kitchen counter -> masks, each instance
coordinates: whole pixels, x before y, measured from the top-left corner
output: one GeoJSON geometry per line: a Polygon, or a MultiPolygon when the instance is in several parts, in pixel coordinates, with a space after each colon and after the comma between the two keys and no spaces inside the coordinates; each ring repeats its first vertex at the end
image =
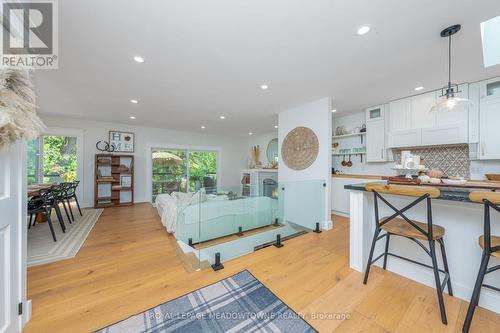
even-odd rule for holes
{"type": "MultiPolygon", "coordinates": [[[[469,193],[475,190],[470,188],[441,188],[437,187],[440,189],[441,195],[435,199],[442,200],[456,201],[465,202],[471,202],[469,198],[469,193]]],[[[365,186],[369,183],[362,183],[358,184],[353,184],[345,185],[344,188],[348,190],[366,191],[365,186]]],[[[405,184],[400,186],[406,186],[405,184]]]]}
{"type": "MultiPolygon", "coordinates": [[[[468,302],[471,296],[480,263],[482,251],[478,244],[478,239],[483,233],[483,205],[471,202],[468,197],[469,193],[478,189],[468,188],[454,189],[440,187],[441,193],[440,197],[432,200],[432,207],[433,223],[442,226],[446,231],[444,237],[454,295],[468,302]]],[[[355,270],[364,272],[368,258],[369,251],[375,229],[375,221],[373,193],[365,190],[365,185],[371,181],[357,183],[353,178],[352,183],[344,186],[345,190],[349,191],[350,239],[350,267],[355,270]]],[[[388,257],[388,270],[434,288],[435,284],[432,270],[402,260],[394,257],[388,257]]],[[[405,238],[396,236],[391,238],[389,251],[417,261],[429,264],[431,259],[418,245],[405,238]]],[[[500,314],[500,293],[483,288],[479,305],[500,314]]],[[[421,203],[407,211],[407,216],[411,219],[426,223],[427,210],[425,204],[421,203]]],[[[381,194],[392,204],[400,209],[416,199],[413,197],[381,194]]],[[[491,210],[491,226],[492,234],[500,235],[500,214],[491,210]]],[[[390,216],[395,212],[382,201],[378,201],[379,217],[390,216]]],[[[496,281],[500,281],[500,270],[486,275],[485,282],[494,285],[496,281]]],[[[384,241],[378,241],[375,249],[374,258],[384,252],[384,241]]],[[[500,258],[490,258],[490,265],[500,265],[500,258]]],[[[374,265],[381,266],[383,261],[379,260],[374,265]]],[[[381,183],[376,180],[371,183],[381,183]]]]}
{"type": "Polygon", "coordinates": [[[335,178],[343,178],[362,179],[367,179],[382,180],[382,177],[384,176],[374,175],[369,175],[351,174],[332,174],[332,177],[335,178]]]}

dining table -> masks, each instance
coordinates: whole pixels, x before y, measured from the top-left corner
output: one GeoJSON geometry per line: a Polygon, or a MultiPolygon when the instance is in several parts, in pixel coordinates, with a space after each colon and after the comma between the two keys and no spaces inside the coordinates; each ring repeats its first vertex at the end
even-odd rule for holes
{"type": "Polygon", "coordinates": [[[46,184],[34,184],[28,185],[27,190],[27,197],[30,198],[36,196],[38,196],[40,192],[40,190],[44,190],[51,189],[54,184],[48,183],[44,183],[46,184]]]}

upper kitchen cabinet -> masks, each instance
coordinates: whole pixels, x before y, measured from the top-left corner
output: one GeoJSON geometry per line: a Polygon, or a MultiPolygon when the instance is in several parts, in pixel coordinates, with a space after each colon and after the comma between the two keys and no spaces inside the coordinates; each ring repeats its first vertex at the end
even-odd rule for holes
{"type": "Polygon", "coordinates": [[[366,120],[367,122],[372,121],[383,119],[384,119],[385,111],[385,107],[384,105],[380,105],[370,108],[369,107],[366,111],[366,120]]]}
{"type": "Polygon", "coordinates": [[[366,109],[366,158],[367,162],[383,162],[387,161],[386,142],[386,122],[387,120],[385,116],[386,107],[385,104],[366,109]]]}
{"type": "Polygon", "coordinates": [[[499,100],[500,98],[500,77],[496,77],[498,78],[494,78],[480,82],[480,98],[481,102],[485,102],[495,100],[499,100]]]}
{"type": "Polygon", "coordinates": [[[480,113],[480,133],[479,151],[480,159],[500,159],[500,135],[499,131],[500,117],[500,98],[494,99],[492,98],[487,100],[481,100],[479,113],[480,113]]]}
{"type": "Polygon", "coordinates": [[[393,101],[389,103],[389,125],[390,131],[404,130],[408,130],[412,128],[411,119],[412,121],[411,112],[411,98],[405,98],[399,100],[393,101]]]}
{"type": "MultiPolygon", "coordinates": [[[[442,100],[442,97],[438,97],[439,92],[434,91],[428,93],[417,95],[389,103],[390,124],[388,138],[388,146],[392,148],[452,144],[467,143],[469,139],[468,134],[469,120],[467,107],[457,108],[450,111],[446,111],[430,112],[431,108],[442,100]]],[[[464,84],[459,86],[461,91],[456,97],[461,97],[468,98],[468,84],[464,84]]]]}
{"type": "Polygon", "coordinates": [[[412,129],[412,101],[410,97],[390,102],[388,107],[389,121],[388,148],[402,147],[409,147],[421,145],[421,129],[412,129]]]}
{"type": "Polygon", "coordinates": [[[415,129],[420,128],[433,127],[436,123],[436,115],[434,112],[430,112],[431,108],[436,104],[436,92],[427,93],[411,97],[411,128],[415,129]]]}
{"type": "MultiPolygon", "coordinates": [[[[468,106],[460,106],[450,110],[442,110],[432,113],[435,117],[435,125],[432,127],[422,128],[422,145],[458,144],[467,143],[469,139],[468,134],[468,106]]],[[[459,85],[459,92],[455,94],[456,97],[465,98],[469,98],[469,91],[468,84],[459,85]]],[[[436,104],[444,100],[446,97],[438,96],[436,102],[436,104]]],[[[440,94],[439,90],[436,94],[440,94]]]]}

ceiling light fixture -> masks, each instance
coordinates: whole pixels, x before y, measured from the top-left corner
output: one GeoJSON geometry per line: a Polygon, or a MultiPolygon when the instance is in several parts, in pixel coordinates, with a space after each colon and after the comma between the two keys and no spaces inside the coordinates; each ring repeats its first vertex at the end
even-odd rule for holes
{"type": "Polygon", "coordinates": [[[278,129],[278,125],[275,125],[274,128],[277,129],[278,129]]]}
{"type": "Polygon", "coordinates": [[[222,120],[226,119],[225,118],[224,114],[223,116],[222,114],[219,118],[222,120]]]}
{"type": "Polygon", "coordinates": [[[338,110],[335,109],[332,109],[331,112],[334,113],[338,110]]]}
{"type": "Polygon", "coordinates": [[[133,116],[128,117],[133,120],[136,119],[136,118],[137,117],[133,116]]]}
{"type": "Polygon", "coordinates": [[[261,86],[262,91],[263,90],[267,90],[268,89],[268,85],[264,85],[266,84],[262,85],[261,86]]]}
{"type": "Polygon", "coordinates": [[[201,129],[205,129],[206,128],[203,124],[201,127],[201,129]]]}
{"type": "Polygon", "coordinates": [[[130,102],[134,104],[137,104],[138,102],[139,101],[135,99],[131,99],[130,102]]]}
{"type": "Polygon", "coordinates": [[[448,39],[448,84],[441,89],[441,96],[446,98],[441,102],[431,108],[430,112],[449,110],[453,110],[455,107],[462,106],[472,105],[472,101],[468,99],[464,98],[455,97],[455,93],[456,94],[461,92],[457,84],[452,84],[451,81],[451,37],[461,29],[461,25],[457,24],[449,27],[441,31],[440,36],[448,39]]]}
{"type": "Polygon", "coordinates": [[[368,33],[371,29],[369,25],[363,25],[358,28],[357,33],[359,35],[364,35],[368,33]]]}
{"type": "Polygon", "coordinates": [[[413,90],[418,91],[423,90],[425,88],[423,86],[419,86],[417,87],[413,90]]]}
{"type": "Polygon", "coordinates": [[[139,56],[134,56],[133,60],[134,58],[134,62],[135,61],[139,63],[144,63],[145,61],[143,57],[139,56]]]}
{"type": "Polygon", "coordinates": [[[247,133],[250,135],[253,135],[253,133],[251,132],[247,133]]]}

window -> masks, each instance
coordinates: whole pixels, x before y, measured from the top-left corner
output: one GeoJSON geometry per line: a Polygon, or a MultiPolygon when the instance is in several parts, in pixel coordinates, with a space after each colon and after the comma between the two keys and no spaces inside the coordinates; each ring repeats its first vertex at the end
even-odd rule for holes
{"type": "Polygon", "coordinates": [[[170,193],[174,191],[187,192],[194,192],[198,190],[202,187],[216,187],[217,183],[217,152],[211,151],[181,150],[157,148],[152,148],[152,196],[153,202],[158,194],[166,193],[170,193]]]}
{"type": "Polygon", "coordinates": [[[28,184],[41,183],[55,183],[76,181],[77,177],[77,138],[68,136],[42,136],[28,143],[27,174],[28,184]]]}
{"type": "Polygon", "coordinates": [[[487,21],[481,23],[481,31],[483,51],[484,67],[487,67],[495,65],[500,64],[500,44],[498,41],[498,37],[500,33],[500,15],[487,21]]]}

